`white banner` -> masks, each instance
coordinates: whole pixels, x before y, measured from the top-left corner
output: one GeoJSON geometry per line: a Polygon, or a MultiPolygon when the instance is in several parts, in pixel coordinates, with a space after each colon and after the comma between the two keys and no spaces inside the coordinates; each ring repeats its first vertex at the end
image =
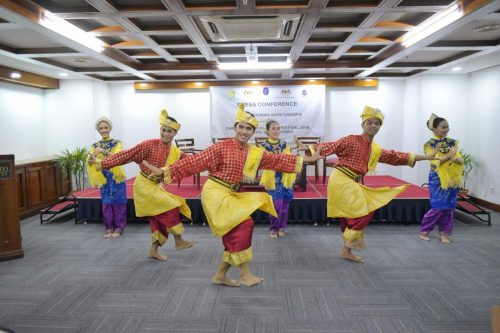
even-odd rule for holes
{"type": "Polygon", "coordinates": [[[266,122],[270,119],[278,121],[281,126],[282,139],[292,143],[294,136],[310,136],[323,137],[324,131],[325,105],[325,87],[321,85],[306,85],[302,86],[238,87],[210,87],[211,105],[211,138],[234,137],[234,116],[239,103],[245,103],[245,110],[255,115],[260,125],[253,137],[262,137],[267,136],[264,131],[266,122]]]}

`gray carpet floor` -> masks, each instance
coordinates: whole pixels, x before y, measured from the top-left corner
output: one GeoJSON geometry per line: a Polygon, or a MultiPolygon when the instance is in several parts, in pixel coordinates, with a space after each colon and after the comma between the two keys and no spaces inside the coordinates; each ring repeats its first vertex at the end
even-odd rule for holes
{"type": "MultiPolygon", "coordinates": [[[[147,258],[149,246],[149,226],[145,223],[130,223],[122,237],[114,239],[103,239],[103,225],[96,223],[75,225],[69,217],[41,226],[36,216],[21,222],[25,258],[0,262],[0,325],[16,332],[254,332],[262,333],[281,332],[402,332],[491,332],[491,307],[500,303],[500,214],[493,213],[493,226],[489,227],[468,217],[458,216],[451,245],[441,245],[435,233],[429,243],[418,239],[418,225],[384,224],[369,225],[366,236],[368,247],[363,253],[366,263],[358,264],[338,258],[341,242],[338,226],[290,225],[286,237],[270,241],[265,223],[256,226],[253,239],[254,259],[252,266],[254,273],[265,277],[264,282],[258,286],[234,288],[212,285],[210,279],[222,254],[221,241],[211,235],[208,226],[186,226],[185,238],[198,240],[198,244],[190,250],[176,251],[171,239],[161,250],[170,256],[166,263],[147,258]]],[[[237,279],[237,272],[230,270],[230,276],[237,279]]]]}

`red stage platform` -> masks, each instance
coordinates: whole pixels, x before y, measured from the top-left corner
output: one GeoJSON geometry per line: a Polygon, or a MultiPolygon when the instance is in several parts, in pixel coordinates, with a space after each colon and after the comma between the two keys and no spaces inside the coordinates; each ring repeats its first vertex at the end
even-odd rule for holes
{"type": "MultiPolygon", "coordinates": [[[[406,222],[418,222],[429,208],[429,194],[427,189],[390,176],[364,176],[364,184],[371,187],[396,186],[410,184],[409,188],[390,203],[376,212],[374,220],[406,222]]],[[[314,177],[307,177],[306,192],[297,188],[294,194],[295,198],[291,204],[289,216],[291,221],[310,221],[319,222],[327,220],[326,213],[327,185],[315,183],[314,177]]],[[[96,189],[86,189],[73,193],[78,203],[77,220],[100,220],[102,216],[100,200],[100,191],[96,189]]],[[[194,222],[202,222],[204,218],[200,200],[201,190],[192,181],[192,177],[184,178],[180,185],[172,184],[165,186],[168,191],[186,198],[188,204],[191,208],[194,222]]],[[[127,207],[129,220],[136,220],[133,202],[133,186],[134,178],[127,180],[127,194],[128,202],[127,207]]],[[[254,220],[267,220],[267,216],[259,211],[254,214],[254,220]]],[[[264,189],[252,186],[242,189],[254,191],[264,189]]],[[[201,176],[201,185],[208,178],[201,176]]]]}

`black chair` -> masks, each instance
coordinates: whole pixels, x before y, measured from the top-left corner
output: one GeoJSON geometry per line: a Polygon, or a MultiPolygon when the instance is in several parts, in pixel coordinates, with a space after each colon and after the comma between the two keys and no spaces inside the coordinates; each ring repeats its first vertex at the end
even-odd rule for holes
{"type": "Polygon", "coordinates": [[[212,141],[214,144],[219,142],[225,140],[233,139],[233,137],[222,137],[218,138],[212,138],[212,141]]]}
{"type": "MultiPolygon", "coordinates": [[[[195,147],[195,143],[194,138],[184,138],[182,139],[174,139],[176,145],[183,153],[190,154],[195,154],[198,152],[202,151],[202,150],[194,148],[195,147]]],[[[196,184],[199,189],[200,185],[200,173],[196,173],[198,174],[193,175],[193,184],[196,184]]],[[[181,183],[181,182],[179,179],[178,186],[179,188],[181,183]]]]}

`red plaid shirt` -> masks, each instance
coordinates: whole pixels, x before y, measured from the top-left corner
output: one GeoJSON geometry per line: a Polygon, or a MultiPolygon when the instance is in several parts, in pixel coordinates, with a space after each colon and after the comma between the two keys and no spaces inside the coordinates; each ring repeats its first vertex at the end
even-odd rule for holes
{"type": "MultiPolygon", "coordinates": [[[[364,134],[362,135],[350,135],[333,142],[327,142],[321,143],[322,147],[321,154],[323,156],[327,156],[331,154],[336,154],[339,159],[337,166],[343,166],[348,168],[357,174],[364,175],[368,172],[368,164],[371,152],[371,147],[372,141],[364,134]]],[[[410,158],[410,153],[400,152],[392,150],[387,150],[383,149],[380,157],[379,162],[394,165],[408,165],[410,158]]]]}
{"type": "Polygon", "coordinates": [[[119,165],[123,165],[132,162],[139,164],[140,170],[149,175],[151,171],[141,163],[145,160],[151,164],[159,168],[164,167],[170,152],[170,144],[168,145],[162,142],[161,139],[151,139],[142,142],[134,147],[126,150],[121,151],[102,160],[101,164],[103,169],[109,169],[119,165]]]}
{"type": "MultiPolygon", "coordinates": [[[[176,181],[183,178],[203,171],[208,170],[210,176],[214,176],[229,183],[236,184],[241,183],[243,179],[243,170],[246,160],[248,152],[248,146],[243,149],[236,139],[231,139],[218,142],[198,154],[188,156],[169,166],[172,179],[176,181]]],[[[291,173],[295,172],[297,160],[297,156],[293,155],[281,155],[264,152],[260,163],[259,168],[291,173]]]]}

